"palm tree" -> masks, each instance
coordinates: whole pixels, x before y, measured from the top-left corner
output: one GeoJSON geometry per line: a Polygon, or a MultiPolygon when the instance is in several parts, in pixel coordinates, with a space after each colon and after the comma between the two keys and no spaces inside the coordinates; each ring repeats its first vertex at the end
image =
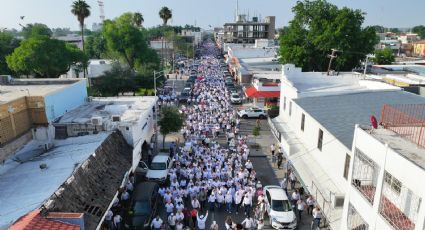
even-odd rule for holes
{"type": "MultiPolygon", "coordinates": [[[[84,19],[90,16],[90,6],[83,0],[77,0],[75,1],[74,1],[71,7],[72,8],[71,11],[77,18],[79,22],[81,30],[82,44],[83,52],[85,52],[84,39],[84,19]]],[[[84,79],[86,76],[85,66],[83,71],[84,75],[84,79]]]]}
{"type": "Polygon", "coordinates": [[[159,10],[159,15],[160,17],[163,21],[163,25],[165,26],[170,18],[172,18],[172,11],[167,7],[162,7],[160,11],[159,10]]]}
{"type": "Polygon", "coordinates": [[[136,26],[140,28],[142,25],[144,21],[143,15],[141,13],[137,12],[135,14],[134,12],[133,18],[133,22],[136,26]]]}

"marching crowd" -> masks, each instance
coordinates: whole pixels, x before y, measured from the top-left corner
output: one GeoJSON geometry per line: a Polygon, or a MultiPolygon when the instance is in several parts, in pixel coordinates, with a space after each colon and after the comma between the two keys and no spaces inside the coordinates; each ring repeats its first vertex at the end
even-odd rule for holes
{"type": "MultiPolygon", "coordinates": [[[[181,132],[186,142],[181,146],[173,145],[170,149],[170,155],[175,161],[169,173],[169,183],[160,187],[159,192],[167,216],[164,221],[158,214],[151,222],[151,229],[156,230],[171,229],[175,230],[194,229],[202,230],[207,229],[216,230],[227,229],[247,229],[251,230],[264,228],[264,218],[266,214],[266,203],[263,196],[261,182],[257,180],[253,164],[248,158],[250,151],[247,144],[247,137],[239,134],[240,121],[230,102],[229,94],[225,84],[219,60],[214,57],[218,52],[212,42],[204,43],[201,51],[203,55],[199,60],[199,64],[195,67],[199,77],[194,84],[186,106],[181,106],[181,110],[187,116],[181,132]],[[226,211],[228,215],[224,222],[224,226],[220,226],[215,220],[211,225],[207,226],[207,219],[213,212],[226,211]],[[244,220],[240,222],[232,220],[231,213],[244,213],[244,220]],[[219,137],[227,139],[227,145],[218,144],[219,137]]],[[[290,172],[289,176],[281,182],[281,187],[285,190],[300,221],[303,212],[306,208],[308,214],[315,217],[311,228],[319,226],[321,217],[321,209],[315,205],[315,201],[311,195],[304,202],[302,190],[295,189],[296,176],[290,172]],[[291,195],[287,192],[289,185],[293,191],[291,195]]],[[[120,229],[122,219],[120,215],[114,215],[109,211],[107,219],[111,229],[120,229]]],[[[176,103],[175,96],[172,92],[160,96],[160,102],[164,105],[176,103]]],[[[122,203],[127,197],[124,192],[117,202],[122,203]]],[[[282,163],[281,154],[278,152],[278,167],[282,163]]],[[[125,190],[132,191],[131,179],[125,190]]],[[[271,150],[273,157],[275,154],[276,146],[272,145],[271,150]]]]}

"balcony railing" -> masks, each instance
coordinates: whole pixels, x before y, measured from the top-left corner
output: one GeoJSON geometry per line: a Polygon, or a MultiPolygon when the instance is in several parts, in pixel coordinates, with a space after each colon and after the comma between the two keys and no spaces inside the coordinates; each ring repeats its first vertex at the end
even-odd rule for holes
{"type": "Polygon", "coordinates": [[[365,198],[369,203],[373,204],[374,199],[376,190],[377,179],[379,171],[379,166],[373,161],[364,154],[357,148],[355,152],[354,164],[353,169],[352,184],[365,198]]]}
{"type": "Polygon", "coordinates": [[[399,181],[390,174],[386,172],[384,176],[384,182],[382,192],[381,200],[379,208],[379,212],[384,219],[386,219],[395,229],[402,230],[414,230],[415,228],[418,213],[421,203],[421,198],[414,194],[411,190],[406,187],[399,181]]]}

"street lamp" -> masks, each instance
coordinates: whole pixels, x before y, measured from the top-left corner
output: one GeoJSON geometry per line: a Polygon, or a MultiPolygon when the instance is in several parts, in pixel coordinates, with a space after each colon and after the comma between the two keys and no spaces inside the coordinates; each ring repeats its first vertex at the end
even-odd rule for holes
{"type": "MultiPolygon", "coordinates": [[[[158,128],[158,113],[157,102],[155,102],[155,153],[159,152],[158,151],[158,133],[159,135],[158,128]]],[[[162,74],[161,73],[165,74],[165,70],[159,71],[155,71],[154,69],[154,94],[156,99],[157,99],[157,95],[156,80],[161,76],[159,75],[157,78],[157,74],[162,74]]]]}

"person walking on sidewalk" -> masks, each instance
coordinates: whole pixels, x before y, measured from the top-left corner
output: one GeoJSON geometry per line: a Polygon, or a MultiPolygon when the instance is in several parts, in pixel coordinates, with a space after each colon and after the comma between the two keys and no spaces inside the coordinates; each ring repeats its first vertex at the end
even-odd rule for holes
{"type": "Polygon", "coordinates": [[[270,148],[272,156],[276,155],[275,154],[275,150],[276,148],[274,143],[272,144],[271,144],[270,148]]]}
{"type": "Polygon", "coordinates": [[[320,224],[322,216],[322,212],[319,206],[317,206],[313,209],[312,214],[313,212],[313,218],[314,218],[313,220],[311,229],[314,230],[315,230],[320,227],[320,224]]]}
{"type": "Polygon", "coordinates": [[[277,167],[279,170],[281,166],[283,161],[283,153],[279,151],[278,153],[277,160],[277,167]]]}
{"type": "Polygon", "coordinates": [[[284,190],[287,195],[288,195],[288,182],[286,177],[284,177],[280,184],[281,188],[284,190]]]}
{"type": "Polygon", "coordinates": [[[304,201],[301,199],[300,198],[297,202],[297,209],[298,219],[301,224],[301,220],[302,214],[304,210],[306,205],[304,201]]]}

